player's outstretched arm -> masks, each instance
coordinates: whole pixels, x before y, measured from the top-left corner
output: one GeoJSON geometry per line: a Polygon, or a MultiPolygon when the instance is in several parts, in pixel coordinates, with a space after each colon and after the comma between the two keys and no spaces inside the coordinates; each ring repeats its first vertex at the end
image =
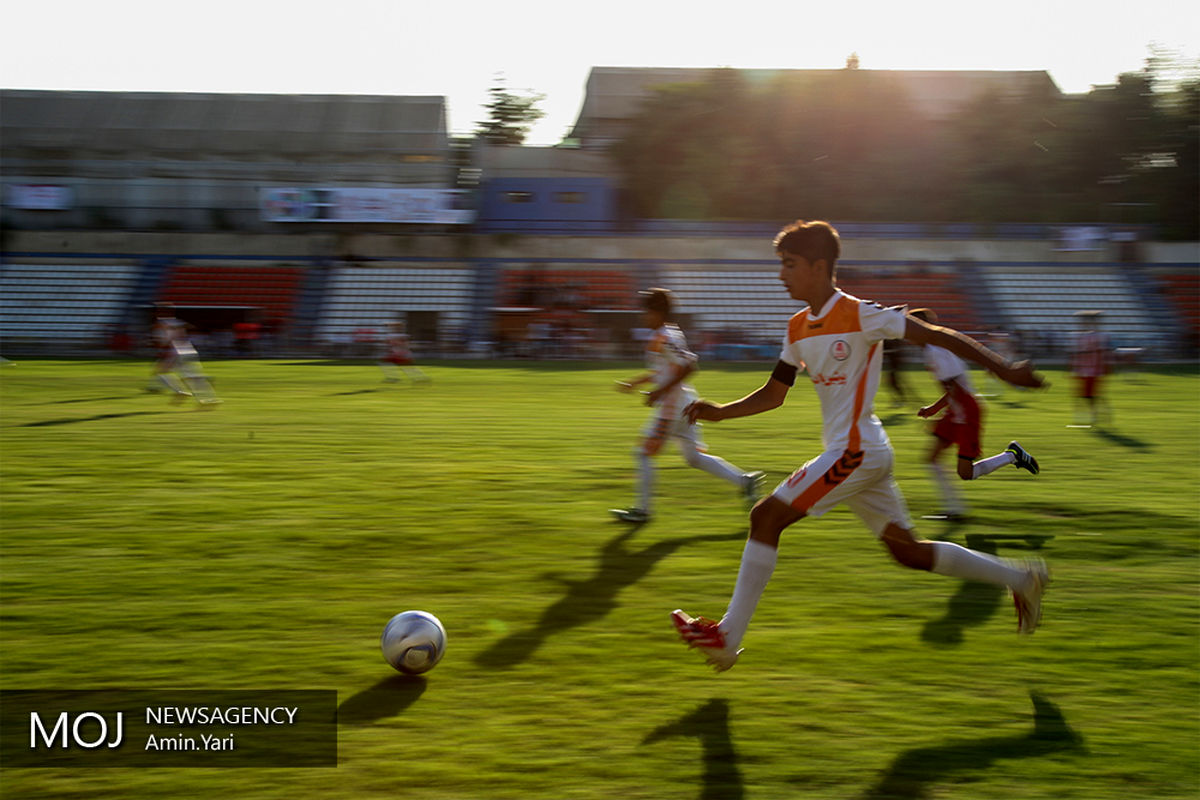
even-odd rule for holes
{"type": "Polygon", "coordinates": [[[1032,364],[1028,361],[1010,362],[972,338],[956,330],[926,323],[927,322],[908,316],[904,339],[914,344],[921,345],[931,344],[945,349],[964,359],[977,364],[994,373],[1001,379],[1016,386],[1039,388],[1045,385],[1042,377],[1034,371],[1032,364]]]}
{"type": "Polygon", "coordinates": [[[949,394],[943,394],[934,404],[920,408],[917,413],[920,418],[927,418],[933,416],[945,408],[949,401],[949,394]]]}
{"type": "Polygon", "coordinates": [[[754,415],[777,408],[783,403],[791,386],[772,377],[761,387],[754,392],[738,400],[725,404],[717,404],[701,399],[686,407],[684,413],[689,422],[700,420],[714,421],[754,415]]]}

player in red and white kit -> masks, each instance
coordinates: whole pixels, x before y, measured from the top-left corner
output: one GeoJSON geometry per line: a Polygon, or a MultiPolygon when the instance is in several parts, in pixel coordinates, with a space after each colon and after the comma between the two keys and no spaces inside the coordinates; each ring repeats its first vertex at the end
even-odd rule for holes
{"type": "Polygon", "coordinates": [[[634,378],[616,383],[618,391],[629,392],[647,383],[654,388],[646,392],[646,404],[656,408],[642,431],[642,438],[634,453],[637,464],[637,502],[632,508],[610,510],[621,521],[639,524],[650,520],[655,472],[653,460],[669,438],[677,442],[686,463],[735,485],[749,503],[755,502],[764,474],[758,471],[746,472],[718,457],[707,453],[698,424],[683,417],[684,408],[698,396],[685,379],[695,371],[698,359],[688,348],[683,333],[671,320],[674,305],[673,296],[668,289],[654,288],[642,292],[644,323],[652,332],[646,346],[646,371],[634,378]]]}
{"type": "Polygon", "coordinates": [[[1011,364],[960,332],[927,324],[895,308],[887,308],[846,294],[836,287],[835,270],[841,247],[837,232],[827,223],[798,221],[784,228],[773,242],[781,264],[779,277],[792,298],[808,304],[788,324],[779,361],[765,385],[742,399],[723,405],[701,400],[688,406],[688,418],[717,421],[762,413],[781,406],[801,369],[807,372],[822,406],[824,452],[798,469],[755,506],[750,515],[750,533],[727,612],[719,622],[674,611],[671,619],[683,641],[700,650],[719,672],[735,663],[752,615],[776,565],[782,531],[807,516],[820,516],[840,504],[849,507],[902,565],[960,579],[1008,586],[1013,593],[1020,633],[1032,633],[1040,622],[1042,593],[1050,577],[1042,561],[1019,564],[944,541],[921,540],[915,536],[904,499],[892,475],[893,453],[887,435],[872,408],[880,377],[883,340],[903,338],[916,345],[935,344],[995,372],[1001,379],[1018,386],[1039,387],[1043,382],[1027,362],[1011,364]]]}
{"type": "Polygon", "coordinates": [[[1107,421],[1111,416],[1109,407],[1101,392],[1102,381],[1109,371],[1109,344],[1106,336],[1100,329],[1101,311],[1083,311],[1075,314],[1082,326],[1073,343],[1070,362],[1072,373],[1075,377],[1078,389],[1078,397],[1083,401],[1085,414],[1076,413],[1076,427],[1090,427],[1099,423],[1102,417],[1107,421]]]}
{"type": "MultiPolygon", "coordinates": [[[[178,402],[187,397],[192,397],[203,407],[210,407],[222,402],[216,395],[208,376],[204,374],[197,352],[188,335],[187,324],[174,316],[174,308],[170,303],[159,304],[156,310],[156,320],[151,334],[157,349],[154,378],[174,393],[173,401],[178,402]]],[[[157,386],[152,383],[150,389],[157,391],[157,386]]]]}
{"type": "Polygon", "coordinates": [[[172,393],[177,400],[190,395],[178,378],[173,374],[178,364],[178,355],[175,348],[175,342],[186,337],[186,323],[174,316],[174,306],[168,303],[158,303],[155,308],[155,318],[150,333],[150,341],[155,350],[155,361],[150,382],[146,387],[146,392],[159,392],[165,388],[172,393]]]}
{"type": "Polygon", "coordinates": [[[390,332],[384,341],[384,352],[379,361],[379,365],[385,376],[385,382],[398,382],[401,369],[413,383],[430,383],[431,379],[421,370],[414,363],[410,347],[409,339],[404,322],[397,322],[392,324],[390,332]]]}
{"type": "MultiPolygon", "coordinates": [[[[982,459],[981,437],[984,408],[973,391],[965,361],[944,348],[928,344],[922,348],[927,368],[943,387],[944,393],[938,400],[916,412],[921,418],[929,418],[941,413],[933,428],[934,443],[929,453],[928,464],[944,500],[944,513],[928,517],[956,520],[965,517],[967,509],[963,498],[946,475],[939,461],[942,454],[951,447],[957,446],[957,474],[963,480],[972,480],[994,472],[1004,466],[1013,465],[1037,475],[1039,464],[1017,441],[1012,441],[1004,452],[982,459]]],[[[932,325],[937,323],[936,312],[922,308],[909,311],[910,316],[932,325]]]]}

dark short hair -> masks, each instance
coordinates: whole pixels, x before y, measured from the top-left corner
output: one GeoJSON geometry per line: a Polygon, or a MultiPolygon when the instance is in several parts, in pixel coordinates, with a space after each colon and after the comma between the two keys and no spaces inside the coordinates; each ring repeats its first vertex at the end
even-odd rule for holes
{"type": "Polygon", "coordinates": [[[812,263],[824,259],[829,265],[832,272],[840,255],[840,238],[836,230],[827,222],[797,220],[780,230],[774,240],[776,253],[787,253],[801,257],[812,263]]]}
{"type": "Polygon", "coordinates": [[[640,291],[639,293],[642,298],[642,306],[647,310],[658,312],[668,316],[672,313],[674,305],[674,300],[673,295],[668,289],[662,288],[652,288],[640,291]]]}

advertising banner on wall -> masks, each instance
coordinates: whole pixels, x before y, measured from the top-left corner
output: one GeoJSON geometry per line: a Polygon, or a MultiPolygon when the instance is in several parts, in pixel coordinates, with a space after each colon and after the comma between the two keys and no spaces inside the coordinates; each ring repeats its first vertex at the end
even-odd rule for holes
{"type": "Polygon", "coordinates": [[[475,211],[466,207],[470,194],[461,190],[441,189],[325,188],[291,188],[265,188],[260,190],[260,211],[264,221],[281,222],[410,223],[455,225],[472,223],[475,211]]]}

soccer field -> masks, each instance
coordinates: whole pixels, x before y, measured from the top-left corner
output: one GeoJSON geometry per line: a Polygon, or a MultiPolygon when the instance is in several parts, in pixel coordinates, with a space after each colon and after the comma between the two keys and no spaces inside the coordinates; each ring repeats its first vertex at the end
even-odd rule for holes
{"type": "MultiPolygon", "coordinates": [[[[667,616],[673,608],[719,617],[732,589],[746,532],[746,513],[732,487],[684,465],[672,447],[660,456],[656,517],[635,530],[608,519],[607,509],[633,500],[633,447],[648,410],[611,387],[635,365],[433,363],[430,386],[383,384],[372,362],[226,361],[207,365],[225,404],[206,412],[143,392],[149,364],[112,361],[30,361],[0,368],[0,689],[336,689],[339,755],[337,768],[230,768],[2,769],[0,792],[14,798],[740,798],[1182,799],[1200,797],[1200,458],[1200,374],[1188,367],[1115,376],[1108,385],[1115,421],[1105,429],[1073,429],[1068,376],[1051,370],[1049,391],[1008,390],[989,400],[983,449],[998,453],[1015,437],[1039,458],[1039,477],[1011,468],[963,486],[974,515],[965,525],[920,521],[919,532],[1012,557],[1042,555],[1054,571],[1038,634],[1018,639],[1011,600],[999,590],[899,568],[847,510],[804,521],[784,533],[779,562],[733,670],[717,675],[677,640],[667,616]],[[391,615],[406,608],[430,610],[444,622],[450,640],[443,662],[422,678],[402,678],[381,659],[378,636],[391,615]]],[[[783,408],[760,416],[704,426],[710,451],[777,482],[820,450],[817,396],[800,380],[783,408]]],[[[881,390],[877,405],[897,452],[897,476],[916,519],[940,505],[922,463],[928,444],[927,425],[881,390]]],[[[759,387],[772,365],[707,365],[694,379],[702,396],[725,402],[759,387]]],[[[906,377],[928,403],[937,395],[930,377],[914,370],[906,377]]]]}

